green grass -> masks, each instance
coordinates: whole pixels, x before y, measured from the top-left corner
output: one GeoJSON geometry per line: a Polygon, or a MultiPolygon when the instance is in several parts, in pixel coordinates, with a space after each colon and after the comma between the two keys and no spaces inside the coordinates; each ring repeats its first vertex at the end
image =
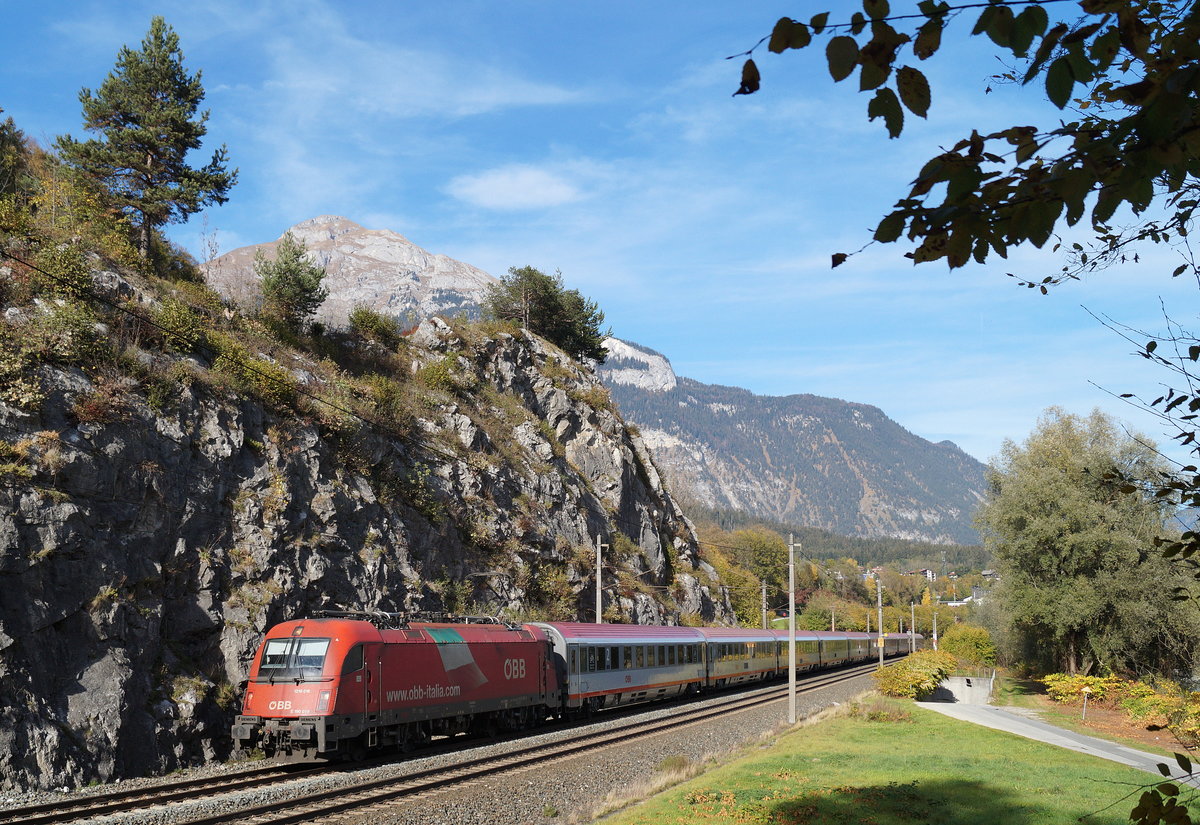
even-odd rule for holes
{"type": "Polygon", "coordinates": [[[1155,776],[1116,764],[953,719],[898,701],[891,712],[848,715],[801,728],[767,747],[695,778],[604,821],[611,825],[729,823],[760,823],[774,825],[823,825],[827,823],[970,825],[993,822],[1008,825],[1048,825],[1083,821],[1092,825],[1126,823],[1137,797],[1120,801],[1137,786],[1155,783],[1155,776]]]}
{"type": "Polygon", "coordinates": [[[1013,706],[1032,709],[1042,708],[1036,697],[1045,694],[1044,686],[1039,682],[1032,680],[1018,679],[1013,677],[998,675],[993,697],[994,704],[1002,706],[1013,706]]]}

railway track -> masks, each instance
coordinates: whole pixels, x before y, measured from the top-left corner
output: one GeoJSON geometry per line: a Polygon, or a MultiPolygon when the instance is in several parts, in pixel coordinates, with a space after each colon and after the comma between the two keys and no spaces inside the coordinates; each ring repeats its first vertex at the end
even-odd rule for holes
{"type": "Polygon", "coordinates": [[[0,810],[0,819],[7,825],[46,825],[84,820],[90,818],[195,799],[215,793],[225,793],[261,787],[283,781],[291,781],[329,771],[329,766],[307,766],[297,769],[273,764],[229,774],[155,785],[148,787],[132,788],[79,798],[67,798],[53,802],[5,810],[0,810]]]}
{"type": "MultiPolygon", "coordinates": [[[[505,755],[469,759],[450,766],[422,770],[245,807],[229,799],[228,810],[185,821],[189,825],[219,825],[236,822],[240,825],[286,825],[334,818],[347,813],[361,814],[372,808],[425,796],[443,789],[576,756],[587,751],[619,745],[704,722],[715,717],[785,700],[788,694],[785,684],[694,706],[681,706],[678,713],[650,720],[632,719],[602,732],[586,731],[547,743],[519,745],[505,755]]],[[[0,819],[13,825],[62,825],[114,814],[209,799],[251,789],[294,782],[332,771],[330,765],[289,769],[275,764],[224,776],[204,778],[2,811],[0,819]]],[[[808,693],[873,672],[875,663],[812,675],[797,684],[797,693],[808,693]]],[[[187,814],[178,810],[171,818],[180,823],[187,814]]],[[[644,716],[644,706],[636,714],[644,716]]]]}

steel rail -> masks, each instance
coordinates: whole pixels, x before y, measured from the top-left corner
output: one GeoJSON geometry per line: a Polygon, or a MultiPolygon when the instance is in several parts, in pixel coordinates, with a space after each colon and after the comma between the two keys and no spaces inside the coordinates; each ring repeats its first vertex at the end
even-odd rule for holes
{"type": "Polygon", "coordinates": [[[145,787],[131,788],[78,798],[65,798],[53,802],[0,810],[0,819],[7,825],[47,825],[77,821],[94,817],[195,798],[205,791],[227,792],[246,789],[282,781],[290,781],[328,771],[330,766],[323,765],[294,770],[275,764],[223,776],[212,776],[145,787]]]}

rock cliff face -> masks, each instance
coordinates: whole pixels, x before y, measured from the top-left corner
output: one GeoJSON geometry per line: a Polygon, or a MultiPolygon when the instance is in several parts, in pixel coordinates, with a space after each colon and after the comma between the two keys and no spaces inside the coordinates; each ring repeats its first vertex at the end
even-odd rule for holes
{"type": "MultiPolygon", "coordinates": [[[[437,314],[461,314],[477,319],[486,286],[497,281],[488,273],[443,255],[431,254],[394,231],[368,230],[345,218],[326,215],[304,221],[287,230],[305,243],[313,261],[326,269],[325,285],[330,295],[317,312],[317,319],[337,328],[345,326],[351,309],[362,305],[390,316],[418,321],[437,314]]],[[[225,297],[245,307],[256,307],[261,300],[253,265],[256,252],[260,251],[272,259],[277,241],[234,249],[204,266],[207,282],[225,297]]]]}
{"type": "MultiPolygon", "coordinates": [[[[642,440],[626,428],[596,377],[535,336],[434,320],[425,322],[397,351],[421,386],[405,410],[409,427],[375,426],[333,410],[296,416],[238,394],[210,378],[211,359],[126,346],[120,364],[150,364],[164,380],[46,362],[32,376],[45,401],[0,407],[0,788],[55,787],[165,770],[223,756],[249,658],[264,631],[276,622],[324,608],[481,610],[514,618],[592,619],[594,542],[599,535],[613,547],[604,585],[604,610],[611,619],[640,622],[729,621],[729,605],[713,600],[715,575],[699,560],[692,530],[665,489],[642,440]]],[[[158,299],[115,273],[96,273],[93,280],[147,308],[158,299]]],[[[316,364],[277,355],[313,399],[323,391],[316,364]]],[[[10,309],[1,332],[15,335],[37,320],[38,308],[10,309]]]]}
{"type": "Polygon", "coordinates": [[[783,397],[758,396],[744,389],[711,385],[676,376],[664,356],[626,342],[608,339],[609,357],[599,370],[626,418],[636,424],[677,494],[709,507],[744,511],[764,519],[825,529],[842,535],[910,539],[938,543],[979,544],[972,520],[985,488],[984,466],[949,442],[935,444],[910,433],[876,407],[806,394],[783,397]]]}

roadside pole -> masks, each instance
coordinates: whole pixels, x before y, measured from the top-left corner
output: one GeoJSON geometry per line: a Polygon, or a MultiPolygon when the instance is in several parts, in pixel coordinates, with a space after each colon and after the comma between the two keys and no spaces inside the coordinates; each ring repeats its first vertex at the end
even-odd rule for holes
{"type": "Polygon", "coordinates": [[[602,624],[602,552],[608,548],[607,544],[602,543],[600,535],[596,539],[596,580],[595,585],[596,589],[595,600],[595,624],[602,624]]]}
{"type": "Polygon", "coordinates": [[[765,581],[761,581],[761,599],[762,621],[763,630],[768,629],[767,610],[767,597],[766,592],[767,586],[765,581]]]}
{"type": "Polygon", "coordinates": [[[882,608],[882,586],[880,577],[876,574],[877,594],[878,643],[878,648],[879,666],[883,667],[884,657],[883,617],[882,608]]]}
{"type": "Polygon", "coordinates": [[[788,645],[788,693],[789,697],[788,712],[788,723],[793,726],[796,722],[797,711],[796,704],[796,638],[795,605],[795,549],[794,534],[789,534],[788,589],[789,600],[788,617],[789,640],[788,645]]]}

